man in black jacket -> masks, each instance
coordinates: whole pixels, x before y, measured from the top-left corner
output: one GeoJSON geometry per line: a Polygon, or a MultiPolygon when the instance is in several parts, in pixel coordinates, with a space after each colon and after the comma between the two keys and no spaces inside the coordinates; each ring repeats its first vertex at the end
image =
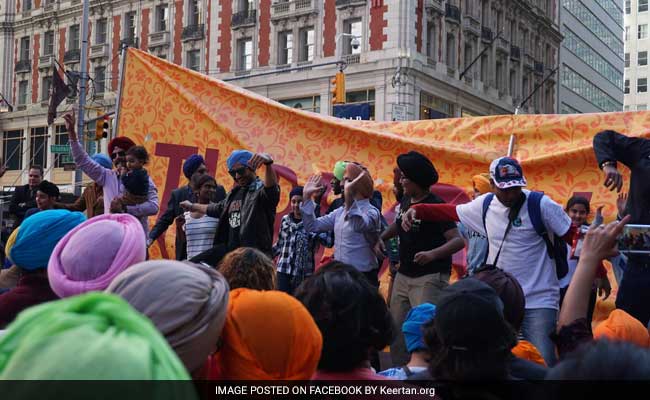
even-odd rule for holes
{"type": "MultiPolygon", "coordinates": [[[[183,216],[184,210],[180,207],[180,203],[187,200],[191,201],[195,200],[193,191],[189,182],[188,184],[172,191],[167,207],[164,213],[160,215],[156,223],[149,234],[147,245],[148,247],[161,236],[175,220],[183,216]]],[[[208,171],[203,157],[198,154],[194,154],[187,159],[183,165],[183,175],[190,181],[193,174],[206,174],[208,171]]],[[[186,243],[184,239],[181,235],[176,235],[175,246],[175,256],[178,261],[187,259],[186,243]]],[[[215,198],[212,201],[218,202],[224,199],[226,195],[224,187],[220,185],[217,185],[215,198]]]]}
{"type": "Polygon", "coordinates": [[[9,209],[10,213],[14,214],[16,219],[14,224],[14,228],[20,225],[25,217],[25,214],[29,209],[37,207],[36,200],[36,193],[39,185],[43,178],[43,168],[39,165],[34,165],[30,167],[28,177],[28,184],[16,187],[11,200],[9,209]]]}
{"type": "MultiPolygon", "coordinates": [[[[629,192],[625,213],[631,216],[630,224],[637,224],[650,225],[650,140],[636,137],[628,137],[614,131],[607,130],[599,133],[594,137],[593,145],[598,164],[605,174],[604,185],[610,189],[620,191],[623,184],[623,178],[617,167],[618,162],[628,167],[631,172],[629,192]]],[[[629,254],[628,259],[628,267],[621,280],[616,300],[616,307],[622,309],[645,325],[650,321],[650,257],[646,254],[629,254]]]]}
{"type": "Polygon", "coordinates": [[[224,200],[218,203],[208,205],[194,204],[189,201],[185,201],[180,204],[185,210],[194,211],[201,211],[214,218],[219,218],[215,240],[215,247],[191,259],[194,262],[204,262],[215,267],[226,253],[240,247],[250,247],[258,249],[271,257],[276,207],[279,201],[280,193],[277,176],[272,166],[273,160],[268,154],[260,153],[254,154],[246,150],[236,150],[228,158],[227,165],[236,185],[224,200]],[[255,172],[263,163],[266,167],[264,181],[260,180],[255,172]]]}

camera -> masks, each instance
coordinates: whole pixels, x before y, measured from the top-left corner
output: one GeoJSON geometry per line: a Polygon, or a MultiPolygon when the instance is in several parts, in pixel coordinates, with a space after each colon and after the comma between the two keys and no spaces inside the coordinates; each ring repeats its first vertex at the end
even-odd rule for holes
{"type": "Polygon", "coordinates": [[[351,47],[355,50],[359,48],[360,47],[360,43],[359,39],[355,37],[354,39],[353,37],[350,43],[351,47]]]}

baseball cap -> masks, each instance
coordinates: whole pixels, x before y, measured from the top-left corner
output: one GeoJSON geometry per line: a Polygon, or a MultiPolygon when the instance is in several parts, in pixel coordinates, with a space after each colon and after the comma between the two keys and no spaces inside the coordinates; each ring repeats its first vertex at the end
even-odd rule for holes
{"type": "Polygon", "coordinates": [[[505,320],[503,312],[503,303],[493,288],[485,283],[475,279],[463,279],[449,286],[442,291],[440,300],[437,306],[434,321],[436,333],[442,344],[450,350],[480,352],[497,352],[509,350],[516,345],[516,337],[513,330],[505,320]]]}
{"type": "Polygon", "coordinates": [[[501,157],[494,160],[490,165],[489,172],[490,170],[490,177],[494,182],[495,186],[500,189],[506,189],[514,187],[523,187],[527,185],[527,183],[523,173],[522,167],[516,159],[509,157],[501,157]]]}

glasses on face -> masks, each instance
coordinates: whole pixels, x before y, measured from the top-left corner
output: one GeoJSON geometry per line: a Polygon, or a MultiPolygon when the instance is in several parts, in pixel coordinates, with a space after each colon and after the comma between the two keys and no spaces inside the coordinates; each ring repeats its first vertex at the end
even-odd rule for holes
{"type": "Polygon", "coordinates": [[[118,151],[120,152],[115,152],[110,155],[111,159],[114,160],[118,157],[125,157],[126,155],[127,154],[123,151],[118,151]]]}
{"type": "Polygon", "coordinates": [[[239,167],[241,168],[230,170],[229,169],[229,174],[234,178],[232,179],[236,178],[236,175],[243,176],[246,171],[247,167],[239,167]]]}

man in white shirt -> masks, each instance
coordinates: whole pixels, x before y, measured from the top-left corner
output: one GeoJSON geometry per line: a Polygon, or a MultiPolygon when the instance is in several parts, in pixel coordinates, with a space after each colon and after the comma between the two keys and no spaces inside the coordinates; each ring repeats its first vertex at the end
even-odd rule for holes
{"type": "MultiPolygon", "coordinates": [[[[493,161],[490,166],[490,176],[494,191],[494,195],[490,202],[487,194],[482,195],[469,203],[457,206],[441,205],[418,205],[404,218],[406,227],[410,228],[410,223],[416,216],[423,220],[455,220],[461,222],[470,229],[488,237],[489,247],[486,263],[495,265],[514,276],[519,282],[524,292],[526,301],[526,310],[521,332],[523,338],[535,345],[549,365],[553,365],[556,359],[554,345],[549,336],[555,329],[559,305],[559,285],[554,261],[549,255],[546,243],[533,226],[529,213],[528,199],[531,191],[521,189],[527,184],[520,165],[514,158],[502,157],[493,161]],[[489,202],[484,216],[484,203],[487,197],[489,202]]],[[[541,217],[547,231],[570,240],[572,236],[571,221],[561,206],[547,196],[543,196],[539,204],[541,217]]]]}

